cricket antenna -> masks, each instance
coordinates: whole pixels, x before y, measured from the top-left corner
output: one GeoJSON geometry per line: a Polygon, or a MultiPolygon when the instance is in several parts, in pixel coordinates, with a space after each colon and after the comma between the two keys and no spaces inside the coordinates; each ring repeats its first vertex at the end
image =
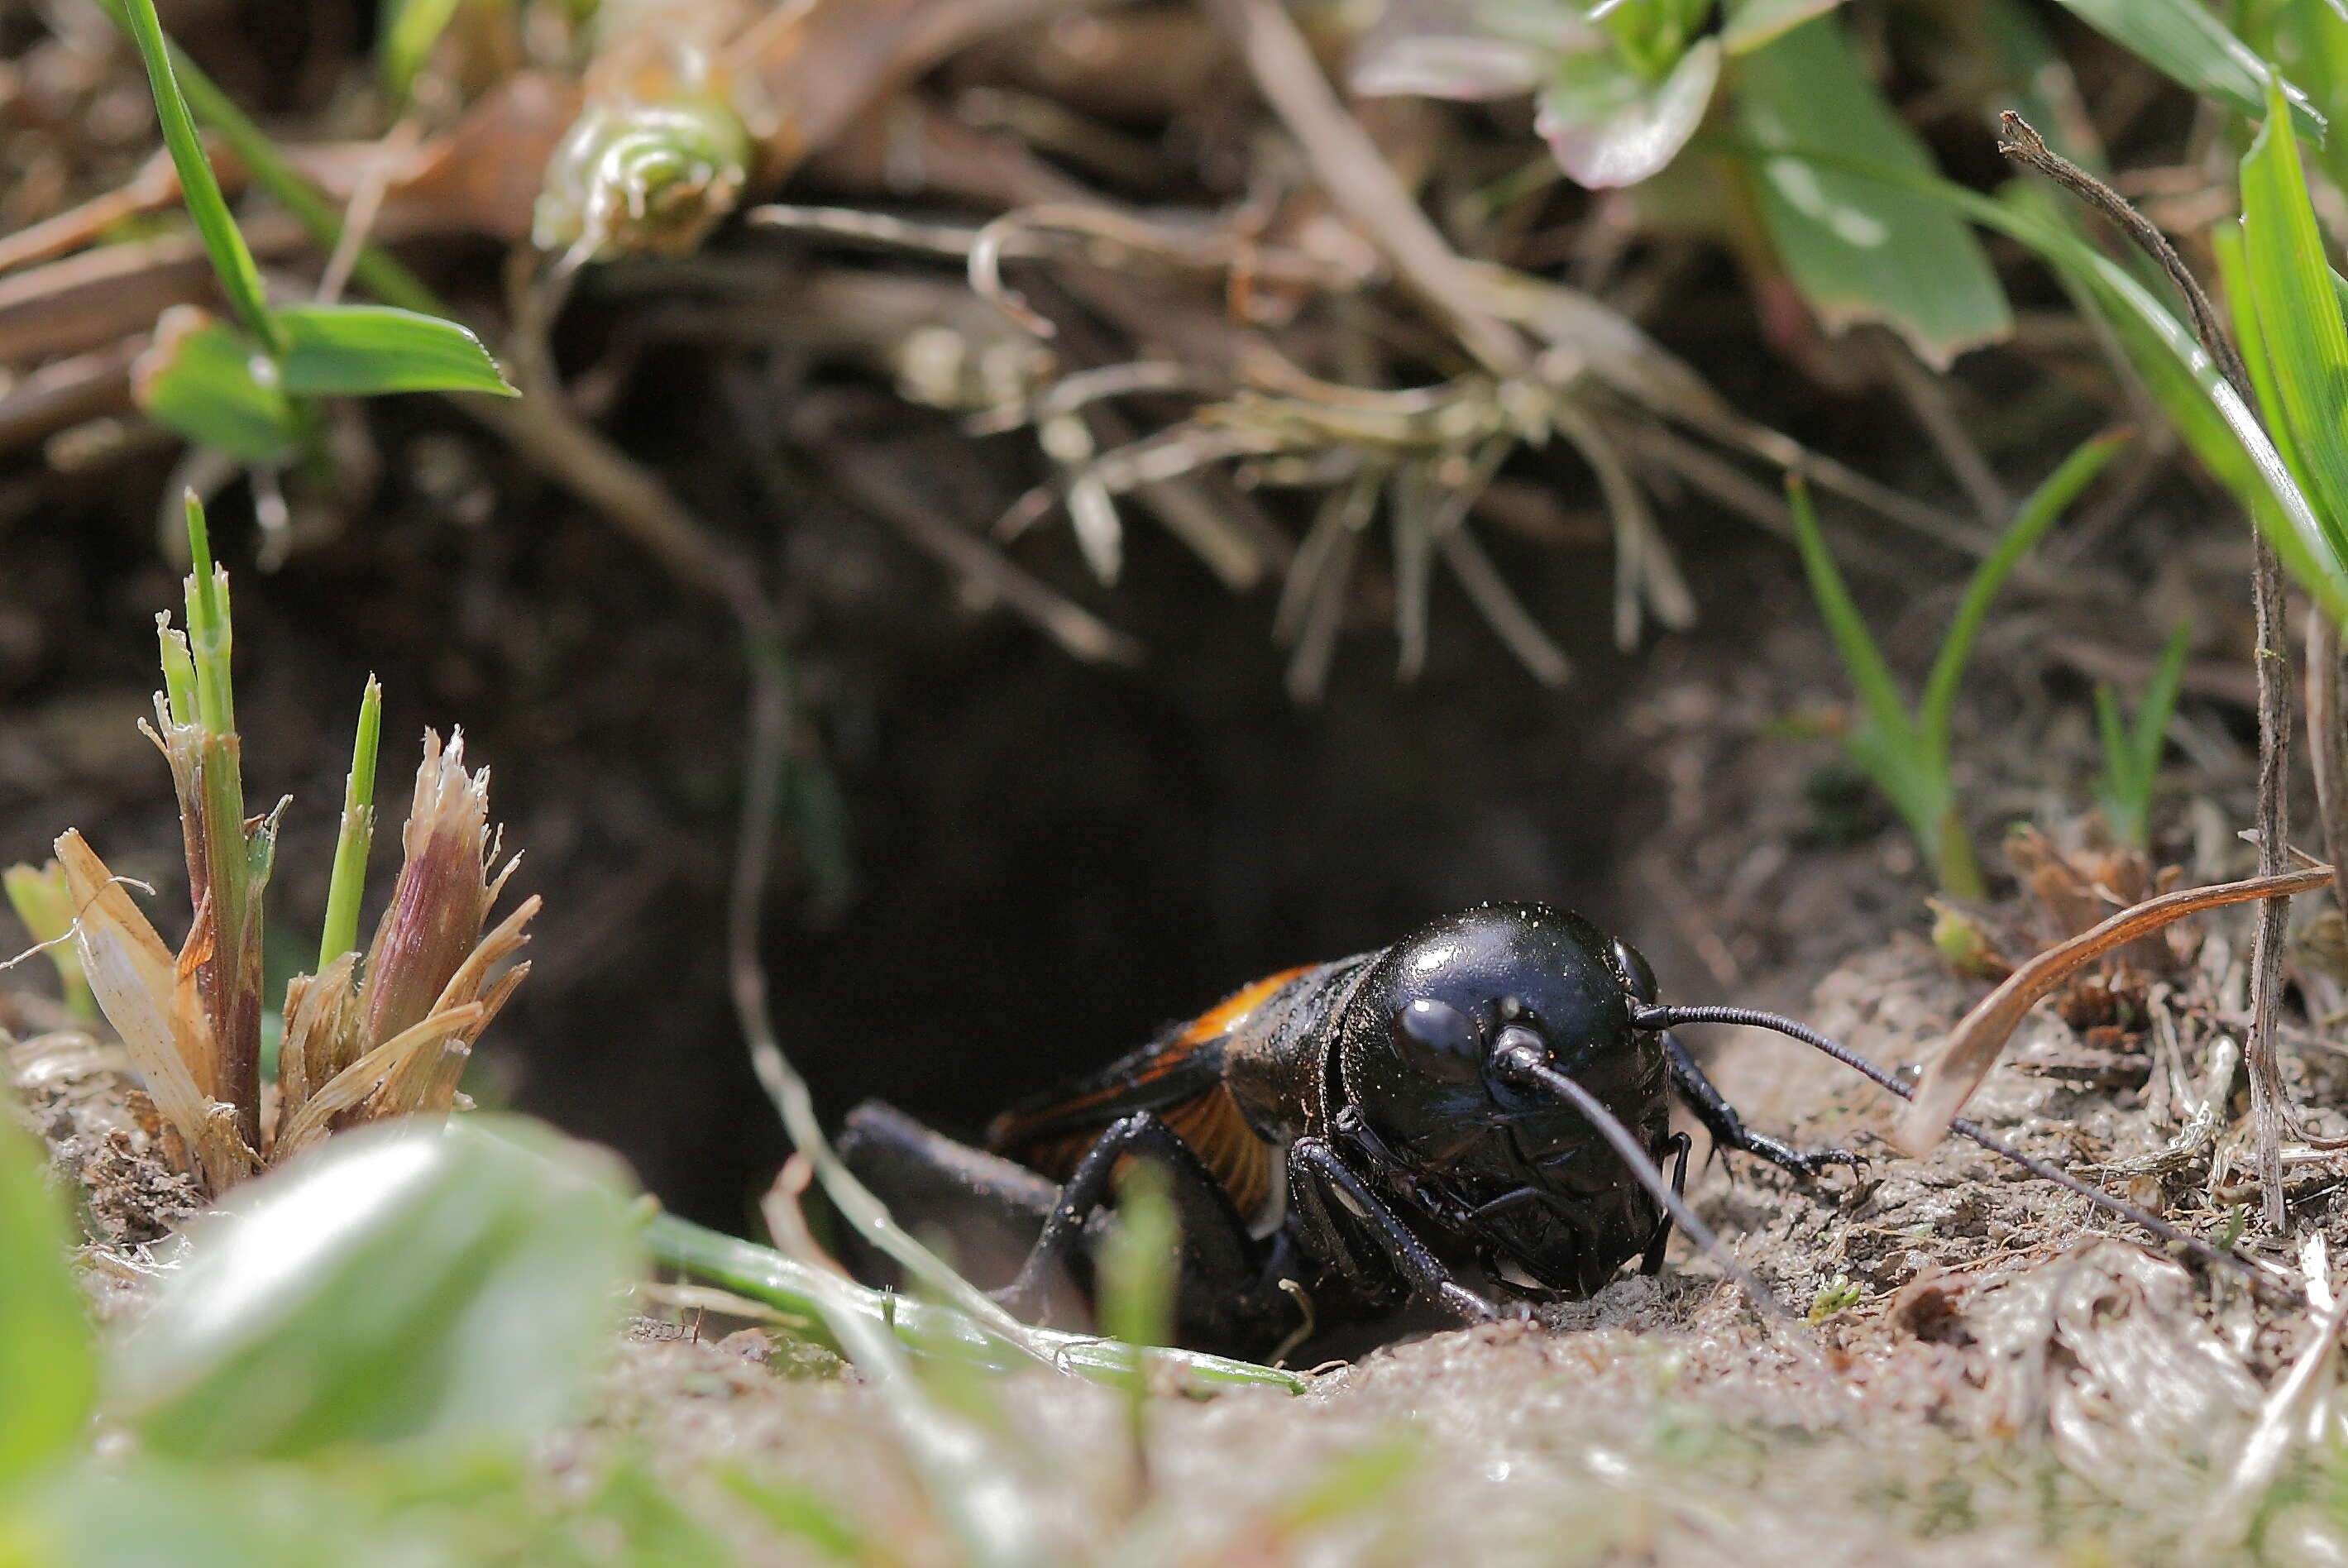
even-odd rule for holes
{"type": "MultiPolygon", "coordinates": [[[[2268,1299],[2294,1305],[2304,1305],[2291,1289],[2266,1270],[2237,1253],[2180,1230],[2139,1207],[2114,1196],[2047,1162],[2027,1155],[1964,1118],[1952,1118],[1950,1130],[2041,1178],[2075,1192],[2106,1212],[2135,1224],[2199,1259],[2235,1271],[2268,1299]]],[[[1903,1100],[1912,1099],[1915,1089],[1900,1078],[1842,1045],[1794,1020],[1756,1009],[1734,1006],[1673,1006],[1633,1004],[1630,1022],[1636,1029],[1660,1031],[1689,1024],[1715,1023],[1768,1029],[1805,1043],[1855,1070],[1903,1100]]]]}

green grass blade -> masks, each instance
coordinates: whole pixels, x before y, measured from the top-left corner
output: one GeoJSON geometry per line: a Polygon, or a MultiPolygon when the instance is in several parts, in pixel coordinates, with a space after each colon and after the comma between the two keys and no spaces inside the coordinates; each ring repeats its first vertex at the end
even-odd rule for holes
{"type": "Polygon", "coordinates": [[[2096,799],[2106,823],[2121,843],[2140,842],[2141,815],[2132,809],[2140,793],[2133,746],[2122,717],[2116,696],[2109,686],[2098,683],[2092,696],[2103,769],[2097,782],[2096,799]]]}
{"type": "Polygon", "coordinates": [[[375,822],[374,799],[380,732],[381,687],[372,675],[365,686],[355,738],[353,763],[346,780],[346,790],[333,863],[316,971],[321,973],[340,955],[355,948],[367,860],[375,822]]]}
{"type": "Polygon", "coordinates": [[[1871,636],[1824,541],[1806,485],[1797,475],[1788,475],[1785,485],[1795,524],[1797,541],[1814,596],[1869,718],[1893,744],[1903,746],[1913,738],[1904,699],[1878,645],[1871,636]]]}
{"type": "Polygon", "coordinates": [[[280,385],[293,396],[366,396],[419,391],[465,391],[517,397],[479,340],[464,325],[433,315],[385,305],[305,305],[286,307],[277,314],[287,344],[280,361],[280,385]]]}
{"type": "Polygon", "coordinates": [[[67,1264],[68,1232],[54,1195],[43,1180],[41,1153],[8,1116],[0,1116],[0,1499],[26,1477],[77,1450],[94,1399],[97,1377],[91,1335],[83,1313],[81,1295],[67,1264]]]}
{"type": "MultiPolygon", "coordinates": [[[[1004,1340],[978,1321],[943,1304],[895,1295],[865,1287],[754,1243],[661,1212],[646,1225],[645,1241],[657,1263],[715,1283],[798,1318],[835,1322],[842,1312],[858,1313],[890,1329],[911,1352],[996,1370],[1020,1370],[1035,1365],[1029,1348],[1004,1340]]],[[[1179,1373],[1194,1395],[1235,1386],[1271,1387],[1293,1394],[1305,1391],[1307,1380],[1293,1373],[1215,1356],[1168,1348],[1151,1349],[1152,1365],[1179,1373]]],[[[1044,1329],[1029,1329],[1052,1366],[1086,1379],[1120,1387],[1129,1381],[1137,1361],[1132,1347],[1114,1340],[1044,1329]]],[[[838,1341],[818,1334],[818,1341],[838,1348],[838,1341]]]]}
{"type": "Polygon", "coordinates": [[[2343,428],[2343,411],[2348,411],[2348,321],[2343,318],[2280,91],[2270,88],[2269,119],[2241,162],[2243,268],[2287,435],[2284,450],[2297,456],[2311,501],[2336,559],[2348,561],[2348,428],[2343,428]]]}
{"type": "MultiPolygon", "coordinates": [[[[2269,0],[2268,4],[2237,5],[2234,17],[2245,43],[2305,90],[2311,102],[2333,127],[2348,114],[2348,15],[2343,15],[2336,0],[2269,0]]],[[[2348,180],[2348,137],[2334,133],[2323,139],[2322,161],[2335,185],[2348,180]]]]}
{"type": "MultiPolygon", "coordinates": [[[[340,209],[283,158],[273,143],[184,52],[170,44],[168,57],[185,101],[197,119],[225,140],[254,185],[294,216],[320,244],[331,253],[340,237],[344,221],[340,209]]],[[[386,304],[427,314],[448,314],[433,292],[381,248],[371,243],[362,246],[353,270],[355,282],[386,304]]],[[[98,0],[116,23],[128,30],[129,25],[119,8],[126,0],[98,0]]]]}
{"type": "Polygon", "coordinates": [[[218,736],[230,736],[235,728],[232,672],[232,629],[227,573],[211,557],[204,507],[192,488],[183,497],[192,569],[184,583],[187,637],[194,665],[197,717],[201,727],[218,736]]]}
{"type": "Polygon", "coordinates": [[[1853,57],[1836,17],[1825,16],[1794,28],[1744,58],[1735,87],[1735,108],[1746,135],[1763,152],[1754,167],[1754,186],[1766,226],[1795,284],[1830,331],[1861,321],[1880,321],[1898,330],[1927,362],[1944,368],[1959,352],[2007,336],[2013,317],[1982,247],[1963,222],[1936,202],[1877,181],[1853,180],[1783,151],[1807,147],[1863,146],[1875,160],[1922,177],[1932,174],[1931,155],[1890,108],[1853,57]]]}
{"type": "Polygon", "coordinates": [[[1992,600],[2012,571],[2054,524],[2068,503],[2094,479],[2128,437],[2122,432],[2093,437],[2074,451],[2021,507],[2013,522],[1973,573],[1935,659],[1920,707],[1917,727],[1922,746],[1944,768],[1949,755],[1949,734],[1957,688],[1992,600]]]}
{"type": "Polygon", "coordinates": [[[2325,120],[2298,88],[2289,86],[2259,55],[2226,28],[2199,0],[2061,0],[2069,11],[2190,91],[2214,98],[2253,119],[2266,114],[2269,93],[2279,93],[2305,133],[2320,143],[2324,138],[2325,120]]]}
{"type": "Polygon", "coordinates": [[[196,225],[223,291],[245,328],[273,355],[283,346],[264,295],[256,265],[229,211],[174,75],[172,57],[151,0],[119,0],[124,18],[145,67],[167,147],[179,175],[186,206],[196,225]]]}
{"type": "Polygon", "coordinates": [[[405,103],[416,75],[456,14],[460,0],[393,0],[384,7],[378,36],[377,67],[388,94],[396,101],[405,103]]]}

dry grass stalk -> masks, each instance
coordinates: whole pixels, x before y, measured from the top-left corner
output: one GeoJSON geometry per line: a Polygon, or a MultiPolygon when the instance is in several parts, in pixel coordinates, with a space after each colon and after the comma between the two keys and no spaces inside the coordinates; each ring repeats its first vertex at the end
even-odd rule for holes
{"type": "Polygon", "coordinates": [[[458,1083],[472,1046],[529,972],[527,963],[501,968],[522,946],[541,901],[532,896],[484,934],[489,913],[517,860],[490,873],[498,840],[488,825],[488,770],[467,774],[460,734],[446,746],[429,731],[404,839],[405,864],[363,965],[354,952],[288,984],[274,1119],[264,1119],[257,1088],[247,1101],[228,1079],[203,977],[217,971],[219,928],[209,895],[201,903],[189,938],[176,956],[78,832],[67,832],[56,845],[77,918],[75,946],[96,995],[199,1179],[214,1194],[342,1127],[410,1114],[444,1114],[456,1105],[458,1083]]]}

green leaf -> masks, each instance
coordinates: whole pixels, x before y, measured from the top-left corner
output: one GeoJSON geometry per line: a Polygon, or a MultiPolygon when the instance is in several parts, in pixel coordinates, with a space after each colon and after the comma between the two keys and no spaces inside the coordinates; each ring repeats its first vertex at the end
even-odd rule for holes
{"type": "Polygon", "coordinates": [[[1730,5],[1719,41],[1730,57],[1744,55],[1766,45],[1788,31],[1838,7],[1845,0],[1743,0],[1730,5]]]}
{"type": "Polygon", "coordinates": [[[459,324],[431,315],[383,305],[305,305],[286,307],[277,314],[288,344],[279,365],[283,391],[295,396],[363,396],[420,391],[467,391],[517,396],[477,336],[459,324]]]}
{"type": "Polygon", "coordinates": [[[171,51],[161,30],[152,0],[116,0],[145,67],[167,147],[180,179],[185,204],[198,230],[222,289],[245,329],[273,353],[280,346],[255,263],[230,212],[173,73],[171,51]]]}
{"type": "Polygon", "coordinates": [[[1610,57],[1595,53],[1575,56],[1566,75],[1540,93],[1536,131],[1548,142],[1560,168],[1580,185],[1593,189],[1622,187],[1642,181],[1668,165],[1700,125],[1712,98],[1721,66],[1719,41],[1707,37],[1686,50],[1661,82],[1650,82],[1610,57]]]}
{"type": "Polygon", "coordinates": [[[0,1113],[0,1495],[34,1472],[76,1450],[92,1405],[96,1378],[94,1356],[80,1295],[67,1262],[68,1231],[56,1196],[44,1182],[40,1151],[5,1113],[0,1113]]]}
{"type": "Polygon", "coordinates": [[[149,348],[134,362],[131,377],[132,398],[152,419],[190,438],[247,463],[266,464],[281,461],[297,447],[302,428],[300,416],[281,387],[268,384],[269,362],[251,338],[193,305],[178,305],[164,312],[149,348]]]}
{"type": "Polygon", "coordinates": [[[1745,57],[1735,83],[1736,109],[1748,138],[1763,150],[1753,181],[1765,225],[1796,286],[1830,331],[1861,321],[1880,321],[1900,332],[1927,362],[1943,369],[1963,350],[2007,336],[2013,320],[1989,260],[1966,225],[1933,201],[1876,180],[1853,180],[1807,158],[1782,154],[1807,149],[1863,148],[1869,161],[1926,178],[1934,171],[1930,155],[1861,72],[1830,15],[1794,28],[1745,57]]]}
{"type": "Polygon", "coordinates": [[[2305,186],[2305,179],[2279,89],[2270,87],[2269,117],[2241,163],[2242,263],[2260,338],[2282,418],[2273,422],[2280,446],[2300,479],[2336,562],[2348,562],[2348,331],[2305,186]]]}
{"type": "Polygon", "coordinates": [[[71,940],[75,907],[61,865],[53,858],[37,870],[29,864],[18,864],[0,872],[0,890],[35,943],[42,945],[59,979],[62,1000],[72,1017],[80,1022],[95,1024],[100,1016],[71,940]]]}
{"type": "Polygon", "coordinates": [[[2061,0],[2072,13],[2189,90],[2218,100],[2255,119],[2266,114],[2269,90],[2279,90],[2302,129],[2321,144],[2326,123],[2302,92],[2284,82],[2256,53],[2227,29],[2199,0],[2061,0]]]}
{"type": "Polygon", "coordinates": [[[429,1433],[532,1436],[576,1414],[619,1314],[622,1287],[637,1274],[636,1236],[621,1176],[607,1156],[528,1122],[475,1116],[440,1126],[417,1119],[336,1135],[315,1152],[233,1191],[220,1212],[191,1227],[191,1258],[123,1344],[112,1371],[113,1405],[159,1454],[211,1458],[293,1456],[340,1442],[383,1441],[429,1433]]]}

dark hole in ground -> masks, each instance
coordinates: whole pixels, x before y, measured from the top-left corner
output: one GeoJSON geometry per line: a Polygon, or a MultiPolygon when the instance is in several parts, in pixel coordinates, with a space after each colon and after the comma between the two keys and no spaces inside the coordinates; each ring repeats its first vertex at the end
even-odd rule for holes
{"type": "MultiPolygon", "coordinates": [[[[1135,508],[1126,577],[1112,593],[1087,582],[1056,521],[1018,558],[1148,645],[1141,671],[1086,669],[1003,615],[973,617],[930,561],[808,474],[794,495],[767,495],[735,459],[714,371],[661,356],[613,418],[637,451],[747,542],[778,551],[807,691],[850,809],[860,897],[829,930],[799,921],[805,878],[778,876],[767,944],[783,1036],[830,1119],[873,1095],[965,1136],[1007,1102],[1117,1056],[1266,971],[1391,942],[1422,920],[1487,897],[1548,898],[1653,942],[1654,901],[1614,882],[1625,852],[1661,819],[1662,781],[1621,719],[1627,695],[1661,666],[1725,672],[1755,654],[1764,624],[1808,612],[1788,552],[1746,524],[1680,504],[1669,530],[1705,617],[1694,634],[1613,649],[1612,550],[1535,547],[1482,530],[1503,571],[1577,665],[1562,693],[1539,687],[1438,573],[1428,670],[1414,687],[1393,681],[1394,640],[1367,573],[1325,703],[1301,712],[1282,695],[1269,589],[1235,600],[1135,508]]],[[[783,1148],[725,1002],[724,900],[739,780],[744,694],[729,626],[716,608],[687,601],[609,529],[428,404],[391,402],[372,416],[387,478],[362,521],[273,577],[253,571],[238,495],[220,506],[224,556],[238,573],[242,719],[255,809],[294,792],[274,894],[287,968],[309,965],[357,686],[372,667],[389,698],[373,903],[387,892],[417,733],[460,721],[523,867],[515,890],[546,894],[530,981],[484,1049],[479,1089],[622,1150],[667,1203],[716,1224],[741,1223],[783,1148]]],[[[0,858],[39,858],[64,826],[79,826],[121,872],[155,880],[166,937],[184,930],[178,851],[162,764],[130,729],[152,690],[153,611],[178,599],[143,499],[165,489],[161,462],[126,465],[13,526],[0,592],[0,858]]],[[[884,435],[943,517],[989,517],[1034,476],[1020,439],[974,444],[946,418],[887,405],[884,435]]],[[[1520,467],[1585,507],[1584,477],[1542,454],[1520,467]]],[[[1383,523],[1364,552],[1383,573],[1383,523]]]]}

